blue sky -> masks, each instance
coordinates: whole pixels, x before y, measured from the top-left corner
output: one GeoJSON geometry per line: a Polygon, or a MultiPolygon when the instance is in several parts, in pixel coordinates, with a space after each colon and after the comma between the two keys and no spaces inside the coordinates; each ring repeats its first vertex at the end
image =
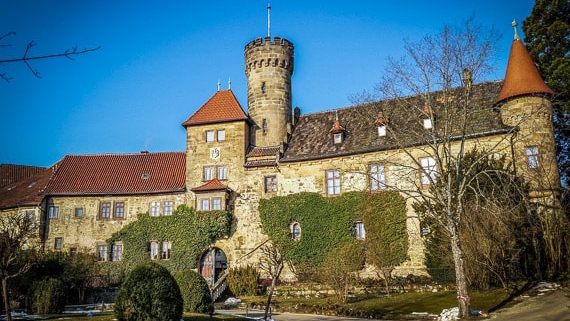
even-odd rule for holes
{"type": "MultiPolygon", "coordinates": [[[[98,51],[78,56],[72,61],[65,58],[33,61],[32,66],[40,72],[42,78],[34,77],[23,63],[0,64],[0,71],[13,79],[8,83],[0,80],[0,163],[50,166],[68,154],[135,153],[141,151],[184,151],[185,133],[181,124],[216,92],[218,79],[225,90],[231,77],[231,87],[243,108],[247,109],[247,91],[242,49],[249,41],[267,34],[267,0],[240,1],[143,1],[1,0],[0,5],[0,35],[13,31],[17,33],[2,40],[0,48],[0,60],[22,56],[26,46],[32,40],[38,44],[31,49],[30,55],[58,53],[74,46],[80,48],[102,46],[98,51]]],[[[445,24],[459,25],[472,16],[485,28],[494,28],[502,36],[495,62],[496,70],[489,80],[504,77],[508,52],[513,38],[512,19],[521,22],[532,12],[533,0],[426,1],[382,1],[378,0],[344,1],[271,0],[271,34],[289,39],[295,46],[295,69],[293,77],[293,106],[300,106],[302,114],[350,106],[350,96],[371,88],[379,82],[388,57],[401,57],[404,39],[416,39],[439,32],[445,24]]]]}

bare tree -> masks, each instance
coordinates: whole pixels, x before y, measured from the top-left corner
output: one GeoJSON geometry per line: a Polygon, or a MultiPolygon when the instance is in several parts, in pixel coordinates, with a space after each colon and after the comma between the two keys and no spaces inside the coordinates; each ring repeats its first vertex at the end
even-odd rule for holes
{"type": "Polygon", "coordinates": [[[267,296],[267,302],[265,307],[264,316],[264,320],[268,319],[273,294],[277,283],[286,263],[286,259],[284,253],[280,252],[274,243],[267,243],[260,248],[262,255],[260,259],[260,263],[259,268],[270,276],[272,281],[267,296]]]}
{"type": "Polygon", "coordinates": [[[11,321],[11,312],[9,292],[9,280],[23,274],[29,270],[34,263],[33,257],[39,246],[39,221],[25,212],[13,212],[0,215],[0,277],[2,285],[2,293],[6,314],[6,320],[11,321]]]}
{"type": "Polygon", "coordinates": [[[484,88],[478,88],[478,99],[473,99],[473,82],[492,69],[489,61],[495,50],[495,46],[498,38],[492,29],[483,38],[481,28],[470,18],[462,28],[445,27],[438,35],[426,37],[417,42],[405,41],[406,56],[399,60],[391,59],[377,90],[383,101],[379,103],[387,132],[386,139],[395,152],[386,156],[384,162],[390,169],[394,184],[390,186],[427,207],[426,213],[445,230],[451,246],[455,271],[458,303],[461,317],[470,317],[470,303],[468,285],[464,263],[464,253],[459,234],[465,210],[465,195],[471,179],[483,173],[477,173],[477,160],[468,168],[464,168],[464,159],[467,149],[479,146],[492,153],[508,152],[510,132],[515,130],[501,125],[499,113],[491,107],[499,89],[489,92],[484,88]],[[476,139],[483,131],[487,137],[494,135],[496,139],[476,139]],[[490,115],[499,122],[488,121],[490,115]]]}
{"type": "MultiPolygon", "coordinates": [[[[41,78],[39,71],[31,66],[30,61],[34,60],[49,59],[53,58],[64,57],[70,60],[74,60],[74,56],[98,50],[101,46],[90,48],[86,48],[80,49],[76,46],[68,49],[63,52],[54,54],[38,55],[30,55],[30,50],[38,44],[34,41],[30,41],[27,45],[21,57],[10,58],[6,59],[0,59],[0,64],[6,63],[23,62],[34,76],[41,78]]],[[[0,72],[0,78],[1,78],[8,82],[12,79],[4,72],[0,72]]],[[[0,37],[0,41],[1,41],[8,37],[17,34],[14,32],[8,32],[0,37]]],[[[0,47],[6,47],[10,45],[4,44],[0,44],[0,47]]]]}

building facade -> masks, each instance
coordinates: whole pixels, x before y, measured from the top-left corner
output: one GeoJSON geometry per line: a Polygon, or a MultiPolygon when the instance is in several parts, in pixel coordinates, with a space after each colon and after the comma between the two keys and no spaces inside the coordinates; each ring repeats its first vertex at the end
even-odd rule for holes
{"type": "MultiPolygon", "coordinates": [[[[185,204],[199,211],[229,210],[234,218],[231,234],[205,249],[198,270],[219,259],[228,267],[259,262],[258,247],[269,239],[262,233],[258,207],[260,199],[303,192],[315,192],[327,197],[333,197],[349,191],[380,191],[386,189],[408,190],[432,184],[437,174],[437,163],[424,143],[406,138],[396,140],[395,135],[412,129],[416,132],[441,130],[443,105],[450,100],[447,93],[431,93],[433,100],[428,103],[416,96],[302,115],[299,109],[292,110],[291,78],[294,68],[294,45],[286,39],[265,37],[252,41],[245,46],[245,72],[248,79],[247,113],[230,90],[218,91],[182,124],[186,131],[186,150],[182,152],[67,156],[50,168],[29,174],[27,178],[6,184],[0,192],[0,210],[4,212],[27,211],[41,217],[46,250],[95,251],[101,260],[121,260],[122,248],[105,243],[110,236],[145,212],[152,216],[170,215],[178,205],[185,204]],[[402,110],[402,102],[416,109],[402,110]]],[[[469,87],[471,125],[466,133],[466,148],[492,148],[505,155],[532,184],[532,196],[537,200],[554,200],[560,185],[555,155],[550,95],[554,93],[544,84],[520,39],[514,39],[504,81],[477,84],[469,87]]],[[[395,271],[402,274],[424,273],[424,249],[419,219],[412,209],[413,198],[406,193],[408,213],[409,260],[395,271]]],[[[453,99],[462,99],[466,88],[457,88],[453,99]]],[[[452,148],[460,148],[460,140],[451,144],[452,148]]]]}

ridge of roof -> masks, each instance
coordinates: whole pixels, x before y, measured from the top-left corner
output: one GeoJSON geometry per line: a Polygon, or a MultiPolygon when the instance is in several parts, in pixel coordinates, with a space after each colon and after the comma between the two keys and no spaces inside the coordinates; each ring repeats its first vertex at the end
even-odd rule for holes
{"type": "Polygon", "coordinates": [[[248,117],[232,92],[229,88],[228,90],[217,91],[212,97],[184,122],[182,124],[184,127],[209,123],[214,123],[243,120],[247,120],[248,117]]]}
{"type": "Polygon", "coordinates": [[[548,87],[540,75],[526,48],[520,39],[515,38],[511,46],[507,67],[504,80],[503,86],[495,102],[495,105],[511,98],[529,94],[537,94],[554,95],[553,90],[548,87]]]}

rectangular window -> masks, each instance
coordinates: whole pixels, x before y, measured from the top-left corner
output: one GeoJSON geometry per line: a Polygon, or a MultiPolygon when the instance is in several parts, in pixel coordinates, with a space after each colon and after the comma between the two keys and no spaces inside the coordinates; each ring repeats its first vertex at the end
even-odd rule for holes
{"type": "Polygon", "coordinates": [[[97,256],[99,261],[103,262],[107,261],[107,245],[98,245],[97,248],[97,256]]]}
{"type": "Polygon", "coordinates": [[[277,180],[276,176],[266,176],[265,179],[265,191],[266,193],[271,192],[276,192],[277,190],[277,180]]]}
{"type": "Polygon", "coordinates": [[[356,222],[354,226],[355,232],[355,237],[358,239],[365,239],[365,234],[364,223],[362,222],[356,222]]]}
{"type": "Polygon", "coordinates": [[[55,240],[54,249],[57,250],[61,250],[63,247],[63,239],[60,237],[56,237],[55,240]]]}
{"type": "Polygon", "coordinates": [[[205,166],[203,170],[203,181],[209,181],[213,179],[214,177],[214,167],[212,166],[205,166]]]}
{"type": "Polygon", "coordinates": [[[220,180],[226,180],[227,178],[227,168],[224,166],[218,166],[217,169],[217,178],[220,180]]]}
{"type": "Polygon", "coordinates": [[[225,130],[218,130],[217,133],[217,140],[220,141],[224,141],[225,139],[225,130]]]}
{"type": "Polygon", "coordinates": [[[34,222],[35,220],[35,213],[32,209],[30,212],[30,210],[25,212],[25,217],[28,222],[34,222]]]}
{"type": "Polygon", "coordinates": [[[369,167],[369,171],[370,187],[371,191],[376,191],[380,190],[385,189],[385,178],[384,165],[378,164],[371,164],[369,167]]]}
{"type": "Polygon", "coordinates": [[[207,130],[206,133],[206,142],[213,142],[214,140],[214,131],[212,130],[207,130]]]}
{"type": "Polygon", "coordinates": [[[122,244],[113,244],[112,255],[112,261],[121,261],[122,259],[122,254],[123,248],[122,244]]]}
{"type": "Polygon", "coordinates": [[[212,210],[221,210],[222,204],[221,198],[217,197],[213,197],[215,198],[212,198],[212,210]]]}
{"type": "Polygon", "coordinates": [[[525,150],[527,160],[528,168],[531,169],[537,169],[539,166],[539,153],[538,146],[529,146],[531,147],[526,147],[525,150]]]}
{"type": "Polygon", "coordinates": [[[163,214],[166,216],[172,215],[173,213],[174,202],[172,201],[164,201],[163,206],[163,214]]]}
{"type": "Polygon", "coordinates": [[[340,195],[340,174],[339,170],[327,170],[326,173],[326,181],[327,195],[329,196],[336,195],[340,195]]]}
{"type": "Polygon", "coordinates": [[[201,205],[200,209],[203,211],[209,211],[210,209],[210,200],[208,199],[201,199],[200,203],[201,205]]]}
{"type": "Polygon", "coordinates": [[[114,218],[120,219],[124,218],[124,202],[115,202],[114,205],[114,218]]]}
{"type": "Polygon", "coordinates": [[[150,202],[150,208],[149,215],[152,217],[156,217],[160,215],[160,202],[152,201],[154,202],[150,202]]]}
{"type": "Polygon", "coordinates": [[[56,206],[49,206],[48,211],[48,218],[51,219],[58,219],[59,213],[59,208],[56,206]]]}
{"type": "Polygon", "coordinates": [[[75,256],[77,253],[77,248],[75,247],[73,247],[69,249],[69,255],[71,256],[75,256]]]}
{"type": "Polygon", "coordinates": [[[111,202],[101,202],[100,209],[100,213],[99,217],[102,219],[106,219],[110,218],[111,212],[111,202]]]}
{"type": "Polygon", "coordinates": [[[83,208],[79,207],[80,208],[75,208],[74,214],[76,218],[80,218],[83,217],[83,208]]]}
{"type": "Polygon", "coordinates": [[[172,246],[171,242],[163,242],[162,244],[161,259],[166,260],[170,259],[171,252],[171,248],[172,246]]]}
{"type": "Polygon", "coordinates": [[[436,182],[436,162],[435,158],[431,157],[428,157],[424,158],[420,158],[420,163],[422,168],[421,175],[421,181],[422,185],[429,185],[436,182]]]}
{"type": "Polygon", "coordinates": [[[150,243],[150,258],[151,260],[155,260],[158,259],[158,243],[153,241],[153,242],[150,243]]]}
{"type": "Polygon", "coordinates": [[[342,142],[343,134],[341,133],[337,133],[333,134],[334,145],[335,144],[341,144],[342,142]]]}

